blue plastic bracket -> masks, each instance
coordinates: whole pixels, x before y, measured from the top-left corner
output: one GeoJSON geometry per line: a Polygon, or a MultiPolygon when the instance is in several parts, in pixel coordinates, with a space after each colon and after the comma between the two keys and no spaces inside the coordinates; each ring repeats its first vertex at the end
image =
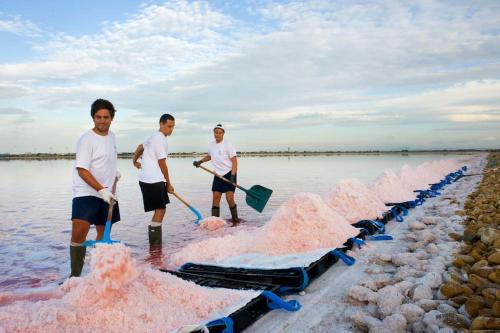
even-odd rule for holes
{"type": "Polygon", "coordinates": [[[367,244],[361,239],[356,237],[352,237],[353,244],[357,245],[360,250],[362,246],[363,245],[367,244]]]}
{"type": "Polygon", "coordinates": [[[385,234],[381,234],[377,235],[368,236],[366,239],[366,240],[371,241],[378,241],[393,240],[393,237],[389,235],[385,234]]]}
{"type": "Polygon", "coordinates": [[[267,304],[270,309],[284,309],[284,310],[292,312],[297,311],[301,308],[301,304],[296,300],[285,301],[275,294],[269,291],[263,291],[261,295],[265,297],[267,301],[267,304]]]}
{"type": "Polygon", "coordinates": [[[225,326],[221,333],[232,333],[234,332],[233,328],[234,324],[232,319],[229,317],[223,317],[218,319],[217,319],[210,322],[206,324],[206,328],[223,325],[225,326]]]}
{"type": "Polygon", "coordinates": [[[392,207],[394,208],[390,208],[392,209],[390,210],[394,218],[397,222],[403,222],[404,220],[403,216],[402,216],[397,212],[397,208],[396,207],[392,207]]]}
{"type": "Polygon", "coordinates": [[[340,258],[343,262],[349,266],[353,265],[355,262],[355,258],[349,256],[340,250],[336,249],[332,250],[331,249],[330,253],[340,258]]]}
{"type": "Polygon", "coordinates": [[[299,292],[304,290],[309,284],[309,279],[308,274],[304,268],[302,267],[298,267],[301,271],[302,272],[303,280],[302,284],[298,287],[294,287],[284,286],[279,288],[278,291],[279,294],[282,295],[299,292]]]}

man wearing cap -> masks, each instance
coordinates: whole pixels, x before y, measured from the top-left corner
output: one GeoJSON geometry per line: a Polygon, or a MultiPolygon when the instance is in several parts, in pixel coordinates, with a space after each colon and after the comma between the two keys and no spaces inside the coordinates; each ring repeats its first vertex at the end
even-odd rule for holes
{"type": "MultiPolygon", "coordinates": [[[[216,173],[231,181],[233,183],[237,183],[237,160],[236,151],[234,147],[229,141],[224,139],[225,130],[221,124],[217,124],[213,130],[215,141],[212,142],[209,147],[208,154],[198,161],[194,161],[193,166],[198,167],[203,163],[210,160],[216,173]]],[[[232,185],[214,176],[212,187],[213,197],[212,216],[220,217],[220,201],[223,193],[226,193],[226,199],[231,212],[232,220],[235,223],[239,222],[237,210],[237,206],[234,199],[234,195],[235,187],[232,185]]]]}
{"type": "Polygon", "coordinates": [[[174,129],[175,123],[174,117],[169,114],[164,114],[160,117],[159,124],[159,130],[146,139],[144,143],[139,145],[136,150],[133,157],[133,164],[136,168],[140,169],[139,182],[143,198],[144,212],[155,211],[148,227],[149,244],[154,246],[161,245],[162,241],[162,223],[166,210],[166,206],[170,201],[167,193],[173,193],[174,189],[171,182],[166,161],[168,154],[168,144],[166,137],[171,135],[174,129]],[[137,160],[141,158],[142,163],[137,160]]]}
{"type": "MultiPolygon", "coordinates": [[[[80,136],[76,145],[76,159],[73,171],[73,179],[72,222],[70,252],[71,270],[70,277],[80,277],[86,253],[86,248],[83,244],[86,239],[91,225],[95,225],[97,233],[97,240],[102,239],[107,218],[109,207],[117,199],[112,192],[113,185],[120,177],[117,167],[117,151],[114,133],[109,130],[115,114],[115,108],[110,101],[103,99],[97,99],[92,104],[90,113],[95,126],[80,136]]],[[[120,218],[118,203],[113,206],[112,223],[118,222],[120,218]]]]}

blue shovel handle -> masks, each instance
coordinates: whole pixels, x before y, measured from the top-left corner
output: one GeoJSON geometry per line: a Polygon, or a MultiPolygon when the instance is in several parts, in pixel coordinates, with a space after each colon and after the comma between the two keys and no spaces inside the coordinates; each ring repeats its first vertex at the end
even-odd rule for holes
{"type": "Polygon", "coordinates": [[[198,211],[182,198],[177,194],[174,191],[173,195],[187,207],[196,215],[197,219],[194,223],[195,223],[197,226],[202,219],[203,219],[201,215],[198,211]]]}
{"type": "Polygon", "coordinates": [[[199,212],[194,208],[192,206],[188,206],[189,209],[196,215],[197,219],[195,222],[195,224],[199,224],[199,223],[203,218],[199,212]]]}

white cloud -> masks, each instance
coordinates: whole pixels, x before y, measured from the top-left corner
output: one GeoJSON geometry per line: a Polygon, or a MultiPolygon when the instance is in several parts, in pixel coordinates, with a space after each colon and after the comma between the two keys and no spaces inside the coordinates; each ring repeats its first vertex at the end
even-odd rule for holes
{"type": "Polygon", "coordinates": [[[24,20],[18,16],[14,16],[13,18],[5,19],[0,19],[0,32],[5,32],[28,37],[37,37],[41,36],[42,31],[37,25],[32,22],[28,20],[24,20]]]}
{"type": "Polygon", "coordinates": [[[100,34],[76,37],[63,33],[52,36],[49,42],[36,45],[42,60],[26,63],[0,64],[0,100],[11,105],[26,100],[40,111],[50,110],[57,114],[71,110],[73,114],[86,109],[94,98],[103,97],[111,99],[119,109],[116,128],[132,140],[139,139],[134,130],[142,134],[161,113],[171,112],[179,119],[177,131],[190,140],[189,132],[209,130],[214,122],[222,121],[234,129],[259,131],[261,137],[276,137],[275,130],[308,129],[311,148],[319,142],[328,143],[327,128],[349,127],[353,136],[362,127],[371,129],[358,139],[370,145],[377,137],[375,127],[418,126],[414,129],[451,128],[456,124],[472,124],[470,132],[485,122],[498,127],[500,79],[500,39],[498,31],[500,24],[500,2],[412,2],[354,3],[350,1],[310,1],[251,5],[251,13],[257,15],[259,25],[247,26],[245,22],[204,2],[174,1],[161,5],[143,6],[140,11],[123,22],[107,22],[100,34]]]}
{"type": "Polygon", "coordinates": [[[232,41],[223,30],[229,26],[235,27],[230,17],[212,10],[206,3],[176,1],[166,3],[162,6],[154,5],[142,8],[140,12],[122,23],[112,22],[105,24],[100,34],[76,37],[63,33],[53,35],[48,43],[36,45],[35,50],[45,55],[45,59],[37,62],[5,65],[0,65],[0,74],[3,80],[33,80],[38,82],[102,79],[114,80],[149,81],[156,78],[165,78],[174,75],[179,71],[198,66],[224,53],[230,53],[232,41]]]}

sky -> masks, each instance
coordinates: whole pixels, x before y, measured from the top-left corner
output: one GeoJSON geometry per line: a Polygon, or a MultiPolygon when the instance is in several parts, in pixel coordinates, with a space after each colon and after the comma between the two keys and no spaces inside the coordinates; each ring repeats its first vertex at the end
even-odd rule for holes
{"type": "Polygon", "coordinates": [[[176,117],[176,127],[168,142],[172,152],[206,152],[215,124],[221,123],[227,128],[226,137],[241,151],[316,150],[366,150],[500,148],[500,1],[332,1],[267,1],[259,0],[221,1],[144,1],[120,0],[98,1],[56,0],[52,1],[0,0],[0,153],[73,152],[78,137],[93,126],[89,107],[96,98],[108,98],[118,109],[111,128],[116,135],[119,152],[130,152],[158,128],[158,118],[165,112],[176,117]]]}

